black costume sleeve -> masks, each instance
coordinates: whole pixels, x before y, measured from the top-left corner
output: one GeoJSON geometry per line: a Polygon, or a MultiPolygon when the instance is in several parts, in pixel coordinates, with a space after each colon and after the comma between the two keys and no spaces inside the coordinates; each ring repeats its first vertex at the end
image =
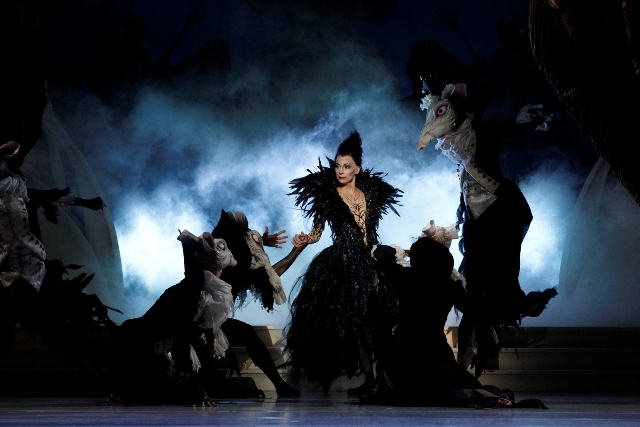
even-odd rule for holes
{"type": "Polygon", "coordinates": [[[274,289],[270,282],[269,277],[264,267],[260,267],[248,271],[248,283],[251,284],[247,287],[255,297],[260,299],[263,307],[268,311],[273,310],[274,302],[274,294],[273,296],[274,289]]]}
{"type": "Polygon", "coordinates": [[[478,303],[477,299],[471,298],[467,293],[462,284],[460,280],[455,281],[451,280],[451,284],[450,289],[452,296],[453,305],[462,313],[470,313],[473,307],[478,303]]]}

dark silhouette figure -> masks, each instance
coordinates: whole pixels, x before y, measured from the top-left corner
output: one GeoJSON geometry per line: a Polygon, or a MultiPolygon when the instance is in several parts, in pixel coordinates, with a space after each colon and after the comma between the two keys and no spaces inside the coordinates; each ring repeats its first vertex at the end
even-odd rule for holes
{"type": "Polygon", "coordinates": [[[117,326],[109,319],[108,310],[121,311],[104,305],[96,294],[87,294],[83,292],[94,276],[83,274],[70,278],[66,277],[70,271],[82,267],[78,265],[65,265],[59,260],[45,260],[46,273],[39,291],[23,279],[17,280],[10,288],[0,287],[0,364],[13,346],[16,323],[20,324],[20,328],[32,336],[39,334],[52,352],[65,358],[76,368],[84,369],[91,367],[101,370],[109,364],[106,350],[117,326]],[[85,361],[91,362],[88,366],[85,361]]]}
{"type": "Polygon", "coordinates": [[[418,105],[425,92],[438,95],[447,84],[453,81],[466,81],[468,72],[466,67],[460,59],[453,55],[446,53],[440,45],[434,40],[420,39],[413,42],[410,49],[411,55],[406,67],[407,72],[412,83],[413,88],[410,99],[418,105]]]}
{"type": "Polygon", "coordinates": [[[147,32],[146,25],[140,16],[132,16],[124,19],[119,25],[117,30],[108,35],[102,43],[90,68],[88,79],[88,86],[91,91],[101,95],[103,102],[109,105],[123,108],[130,107],[131,100],[139,88],[151,75],[153,65],[149,53],[139,45],[146,38],[147,32]]]}
{"type": "Polygon", "coordinates": [[[484,386],[462,366],[458,365],[444,333],[445,324],[452,306],[468,315],[476,310],[487,311],[492,309],[485,300],[468,294],[461,281],[451,279],[454,262],[448,248],[440,242],[428,237],[421,237],[410,248],[410,268],[396,264],[396,249],[381,244],[374,253],[384,273],[396,288],[399,304],[398,324],[394,330],[394,338],[392,347],[379,362],[382,366],[372,391],[360,396],[361,402],[379,404],[403,406],[466,406],[506,408],[547,408],[539,399],[528,399],[517,401],[511,392],[491,385],[484,386]]]}
{"type": "Polygon", "coordinates": [[[20,143],[20,150],[8,161],[11,172],[18,173],[25,157],[38,140],[41,134],[42,115],[45,107],[46,87],[43,66],[42,40],[38,22],[38,2],[26,0],[6,0],[0,4],[0,28],[2,28],[0,43],[4,68],[0,82],[0,95],[4,106],[0,124],[0,141],[4,142],[12,140],[20,143]]]}
{"type": "Polygon", "coordinates": [[[177,63],[175,70],[176,74],[181,77],[204,78],[209,82],[224,83],[231,68],[231,63],[229,55],[229,45],[225,40],[217,38],[206,41],[198,48],[197,53],[188,56],[177,63]]]}
{"type": "MultiPolygon", "coordinates": [[[[268,310],[272,310],[274,303],[274,290],[264,266],[251,270],[252,251],[247,244],[248,223],[236,220],[236,216],[222,210],[218,223],[211,234],[215,237],[225,238],[237,261],[237,265],[223,270],[221,278],[232,285],[232,293],[237,305],[242,305],[244,301],[244,295],[249,289],[254,295],[258,295],[263,307],[268,310]]],[[[222,325],[222,329],[227,336],[231,344],[244,344],[253,363],[261,369],[274,385],[279,397],[299,396],[300,392],[289,385],[282,379],[272,358],[265,345],[260,339],[251,325],[236,319],[229,319],[222,325]]],[[[285,272],[297,257],[302,249],[294,247],[289,255],[273,266],[275,272],[279,276],[285,272]]],[[[231,353],[230,362],[233,370],[240,370],[231,353]]],[[[267,234],[262,238],[269,238],[267,234]]]]}
{"type": "Polygon", "coordinates": [[[147,28],[141,16],[131,16],[122,20],[117,29],[106,37],[89,68],[88,85],[90,90],[100,95],[105,103],[111,106],[118,107],[123,111],[130,111],[137,92],[146,83],[165,79],[173,74],[176,68],[171,65],[171,55],[189,29],[201,22],[208,11],[201,11],[204,1],[194,10],[190,9],[187,14],[183,28],[163,55],[156,59],[152,60],[148,52],[144,49],[140,45],[147,35],[147,28]]]}
{"type": "Polygon", "coordinates": [[[383,361],[384,374],[378,376],[373,392],[364,397],[365,401],[403,405],[447,405],[453,402],[452,393],[454,389],[474,389],[483,386],[466,369],[458,365],[444,334],[444,329],[448,314],[453,306],[465,313],[478,305],[472,303],[461,282],[450,278],[454,263],[453,258],[446,246],[428,237],[422,237],[412,245],[410,251],[411,267],[406,267],[396,264],[395,248],[382,245],[377,248],[374,254],[385,275],[395,287],[399,303],[399,320],[394,332],[394,348],[383,361]]]}

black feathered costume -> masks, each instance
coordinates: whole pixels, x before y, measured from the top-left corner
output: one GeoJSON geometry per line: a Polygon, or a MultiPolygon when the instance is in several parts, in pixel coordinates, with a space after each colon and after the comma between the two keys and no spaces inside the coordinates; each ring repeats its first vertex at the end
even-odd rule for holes
{"type": "Polygon", "coordinates": [[[297,206],[303,209],[305,216],[314,220],[314,230],[321,229],[327,220],[332,231],[333,244],[316,255],[302,278],[299,292],[292,304],[291,319],[287,332],[287,348],[291,353],[290,365],[295,379],[304,371],[309,381],[328,385],[338,376],[346,373],[350,377],[356,374],[359,368],[361,351],[380,357],[385,344],[385,337],[394,325],[397,312],[397,302],[393,289],[386,280],[371,254],[372,246],[378,243],[377,227],[382,216],[390,209],[397,214],[394,207],[401,192],[384,181],[382,173],[373,173],[370,169],[362,170],[357,176],[356,187],[363,192],[366,202],[365,232],[358,225],[351,211],[338,192],[334,161],[328,158],[329,168],[320,163],[317,170],[304,177],[293,180],[290,184],[297,206]]]}

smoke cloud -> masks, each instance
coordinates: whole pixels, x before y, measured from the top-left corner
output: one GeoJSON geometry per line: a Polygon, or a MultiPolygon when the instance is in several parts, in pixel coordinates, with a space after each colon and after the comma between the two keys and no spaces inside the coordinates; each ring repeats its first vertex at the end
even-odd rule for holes
{"type": "MultiPolygon", "coordinates": [[[[131,302],[125,317],[141,316],[164,290],[182,279],[182,251],[176,237],[184,228],[196,234],[213,229],[222,209],[246,213],[250,227],[262,232],[267,225],[272,232],[285,228],[290,241],[294,234],[311,228],[288,195],[288,182],[335,155],[336,146],[353,130],[359,130],[363,140],[363,165],[388,174],[387,181],[404,191],[398,217],[391,213],[384,218],[378,230],[382,243],[408,247],[431,219],[445,227],[455,222],[460,188],[453,164],[430,147],[417,154],[416,144],[424,118],[418,108],[398,98],[396,81],[381,51],[340,21],[327,20],[292,23],[275,46],[235,65],[225,81],[200,76],[150,83],[129,95],[129,109],[105,105],[96,95],[78,94],[60,114],[100,177],[116,225],[125,277],[125,292],[131,302]]],[[[562,252],[577,193],[585,177],[576,173],[568,163],[559,163],[532,171],[521,180],[521,185],[535,216],[522,249],[521,285],[526,292],[558,285],[562,252]]],[[[627,273],[611,274],[612,268],[603,268],[601,286],[582,286],[579,293],[569,296],[561,294],[538,319],[526,319],[524,325],[566,325],[637,324],[639,319],[628,314],[632,304],[627,302],[616,316],[613,303],[599,307],[602,295],[614,295],[632,276],[627,273]]],[[[617,191],[607,205],[617,207],[601,213],[609,216],[598,235],[614,236],[621,240],[601,242],[610,260],[628,256],[629,244],[640,232],[637,225],[615,233],[637,207],[617,191]]],[[[252,303],[234,316],[252,324],[285,325],[288,314],[287,304],[269,313],[252,303]]],[[[316,252],[332,243],[328,229],[319,242],[308,247],[282,279],[287,295],[316,252]]],[[[283,249],[266,248],[273,264],[286,255],[292,246],[288,242],[283,249]]],[[[626,288],[620,299],[637,300],[637,291],[626,288]]],[[[451,249],[457,264],[462,260],[454,244],[451,249]]],[[[449,323],[457,322],[452,314],[449,323]]]]}

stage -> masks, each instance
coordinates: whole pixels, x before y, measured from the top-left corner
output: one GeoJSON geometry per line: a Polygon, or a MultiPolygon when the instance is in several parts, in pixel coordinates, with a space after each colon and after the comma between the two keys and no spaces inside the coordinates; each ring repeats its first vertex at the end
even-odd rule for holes
{"type": "MultiPolygon", "coordinates": [[[[347,395],[345,389],[360,385],[361,379],[340,377],[332,385],[328,394],[322,393],[321,388],[303,380],[293,384],[303,392],[301,398],[277,398],[273,386],[263,373],[253,365],[243,346],[234,349],[243,368],[242,378],[233,379],[264,390],[268,398],[259,399],[217,400],[219,408],[194,408],[187,406],[125,406],[119,402],[109,403],[108,374],[105,370],[75,369],[62,357],[56,357],[40,340],[28,337],[23,331],[16,329],[16,342],[0,373],[0,426],[193,426],[197,425],[244,426],[266,425],[325,426],[417,426],[554,426],[640,426],[640,373],[637,369],[637,356],[640,352],[640,334],[637,328],[521,328],[517,334],[503,336],[507,346],[500,355],[499,368],[481,375],[480,382],[514,390],[516,401],[529,398],[540,398],[549,409],[489,409],[422,407],[399,407],[360,405],[358,399],[347,395]]],[[[257,326],[256,330],[278,364],[283,361],[281,328],[257,326]]],[[[457,328],[448,328],[444,331],[452,348],[457,352],[457,328]]],[[[418,361],[411,361],[417,369],[426,368],[418,361]]],[[[286,371],[282,369],[281,376],[288,378],[286,371]]]]}
{"type": "Polygon", "coordinates": [[[59,396],[49,397],[23,395],[18,397],[0,397],[0,426],[160,426],[193,426],[204,425],[235,426],[278,425],[313,426],[381,426],[385,425],[404,426],[507,426],[604,426],[611,427],[640,425],[640,394],[516,394],[516,399],[531,398],[541,398],[550,409],[488,409],[421,407],[395,407],[360,405],[357,398],[351,397],[345,393],[307,394],[299,398],[278,398],[272,393],[267,393],[267,399],[220,400],[217,408],[196,408],[185,406],[125,406],[119,403],[112,404],[107,402],[107,396],[81,397],[59,396]]]}

